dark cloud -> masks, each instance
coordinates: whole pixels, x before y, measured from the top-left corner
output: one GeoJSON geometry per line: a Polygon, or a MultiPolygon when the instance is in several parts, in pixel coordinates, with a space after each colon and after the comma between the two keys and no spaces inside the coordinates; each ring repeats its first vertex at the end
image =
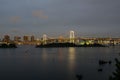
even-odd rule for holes
{"type": "Polygon", "coordinates": [[[120,1],[118,0],[6,0],[0,0],[0,18],[0,24],[4,24],[7,26],[3,30],[9,29],[10,26],[18,27],[20,26],[24,29],[26,29],[26,32],[32,30],[34,32],[38,31],[42,33],[46,32],[50,33],[51,32],[57,31],[63,33],[64,31],[72,29],[77,31],[78,32],[89,34],[95,33],[96,35],[100,33],[101,33],[102,36],[107,34],[108,33],[112,32],[112,36],[116,36],[116,35],[116,31],[118,35],[117,36],[120,36],[118,33],[119,33],[120,27],[120,5],[119,6],[120,1]],[[14,17],[10,20],[14,23],[18,23],[20,24],[8,25],[10,24],[8,20],[12,15],[14,17]],[[68,26],[67,28],[64,26],[68,26]]]}
{"type": "Polygon", "coordinates": [[[44,11],[40,10],[36,10],[32,12],[32,16],[44,19],[48,19],[48,16],[45,15],[44,11]]]}
{"type": "Polygon", "coordinates": [[[20,30],[15,28],[16,29],[12,29],[11,32],[15,34],[22,32],[20,30]]]}
{"type": "Polygon", "coordinates": [[[10,22],[11,22],[15,24],[15,23],[19,23],[21,19],[21,17],[19,16],[14,16],[10,17],[10,22]]]}

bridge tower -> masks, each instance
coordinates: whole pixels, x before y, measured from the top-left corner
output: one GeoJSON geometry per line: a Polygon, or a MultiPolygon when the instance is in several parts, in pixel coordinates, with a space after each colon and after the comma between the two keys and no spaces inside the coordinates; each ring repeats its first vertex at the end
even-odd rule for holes
{"type": "Polygon", "coordinates": [[[70,43],[74,43],[75,36],[74,31],[70,31],[70,43]]]}
{"type": "Polygon", "coordinates": [[[47,44],[47,35],[45,33],[43,36],[43,44],[47,44]]]}

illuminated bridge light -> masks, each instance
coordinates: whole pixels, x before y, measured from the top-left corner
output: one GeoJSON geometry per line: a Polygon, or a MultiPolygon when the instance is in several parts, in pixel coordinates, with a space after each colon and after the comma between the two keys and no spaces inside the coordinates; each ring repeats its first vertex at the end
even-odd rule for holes
{"type": "Polygon", "coordinates": [[[70,31],[70,43],[74,43],[75,35],[74,36],[74,31],[70,31]]]}
{"type": "Polygon", "coordinates": [[[45,33],[43,36],[43,44],[46,44],[47,42],[46,43],[47,39],[47,35],[45,33]]]}

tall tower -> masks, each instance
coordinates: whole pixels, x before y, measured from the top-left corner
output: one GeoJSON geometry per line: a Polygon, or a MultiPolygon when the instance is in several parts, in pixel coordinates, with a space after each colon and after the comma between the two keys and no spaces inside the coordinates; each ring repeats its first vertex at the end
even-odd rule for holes
{"type": "Polygon", "coordinates": [[[47,35],[45,33],[43,36],[43,44],[44,44],[48,43],[46,42],[47,38],[47,35]]]}
{"type": "Polygon", "coordinates": [[[70,31],[70,43],[74,43],[74,37],[75,39],[74,31],[70,31]]]}

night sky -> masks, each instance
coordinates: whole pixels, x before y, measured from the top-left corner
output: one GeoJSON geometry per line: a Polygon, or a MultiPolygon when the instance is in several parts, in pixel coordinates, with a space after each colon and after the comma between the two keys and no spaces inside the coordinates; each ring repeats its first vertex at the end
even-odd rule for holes
{"type": "Polygon", "coordinates": [[[72,30],[74,30],[76,34],[76,36],[95,37],[120,37],[120,0],[0,0],[0,36],[5,36],[3,35],[8,34],[11,36],[20,35],[18,36],[29,35],[34,35],[37,37],[42,37],[43,34],[46,34],[51,37],[62,36],[60,35],[65,36],[69,35],[69,31],[72,30]]]}

